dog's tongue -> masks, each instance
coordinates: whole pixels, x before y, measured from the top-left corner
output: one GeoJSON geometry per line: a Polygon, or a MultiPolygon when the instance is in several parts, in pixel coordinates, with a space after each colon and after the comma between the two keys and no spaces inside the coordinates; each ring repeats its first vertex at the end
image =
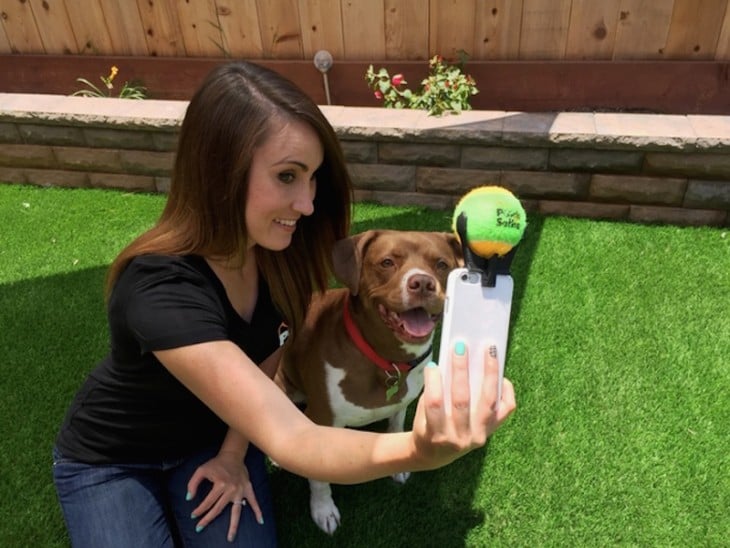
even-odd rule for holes
{"type": "Polygon", "coordinates": [[[435,327],[435,323],[425,309],[421,308],[416,308],[398,314],[403,322],[403,326],[406,332],[412,336],[417,337],[423,337],[429,335],[435,327]]]}

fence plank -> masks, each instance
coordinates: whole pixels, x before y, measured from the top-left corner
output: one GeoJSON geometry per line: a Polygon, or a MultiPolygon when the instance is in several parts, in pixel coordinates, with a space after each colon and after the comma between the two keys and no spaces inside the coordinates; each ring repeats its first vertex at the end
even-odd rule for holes
{"type": "Polygon", "coordinates": [[[730,2],[724,16],[722,28],[718,41],[715,53],[715,60],[726,60],[730,59],[730,2]]]}
{"type": "Polygon", "coordinates": [[[223,42],[218,45],[225,53],[224,55],[233,57],[259,59],[263,57],[263,47],[257,7],[255,2],[246,1],[233,3],[227,6],[217,5],[216,20],[221,29],[223,42]]]}
{"type": "Polygon", "coordinates": [[[345,55],[348,60],[369,60],[385,58],[385,33],[384,0],[342,0],[342,14],[345,55]]]}
{"type": "Polygon", "coordinates": [[[429,45],[429,51],[433,54],[438,54],[448,59],[459,59],[461,50],[471,54],[475,39],[475,31],[476,5],[474,0],[431,0],[430,4],[429,45]]]}
{"type": "Polygon", "coordinates": [[[670,59],[712,59],[715,54],[717,42],[721,32],[722,23],[727,7],[727,0],[675,0],[674,8],[666,45],[664,49],[664,57],[670,59]]]}
{"type": "Polygon", "coordinates": [[[110,55],[114,53],[114,48],[110,37],[102,8],[98,0],[94,0],[82,3],[72,0],[66,0],[65,5],[73,32],[80,53],[98,55],[110,55]]]}
{"type": "Polygon", "coordinates": [[[335,59],[343,60],[344,54],[344,42],[342,28],[342,20],[341,5],[339,0],[305,0],[300,2],[300,13],[299,13],[302,38],[303,53],[305,58],[311,59],[318,50],[324,49],[330,52],[335,59]]]}
{"type": "Polygon", "coordinates": [[[186,56],[184,43],[181,32],[179,19],[177,13],[177,8],[174,0],[157,0],[153,3],[146,0],[137,0],[137,5],[145,30],[147,44],[150,55],[163,57],[174,56],[186,56]]]}
{"type": "Polygon", "coordinates": [[[52,50],[68,53],[78,53],[80,51],[75,40],[67,12],[62,3],[51,4],[43,0],[29,0],[37,28],[45,51],[52,50]]]}
{"type": "Polygon", "coordinates": [[[563,59],[566,48],[571,5],[571,0],[524,0],[520,40],[520,58],[527,60],[550,59],[563,59]]]}
{"type": "Polygon", "coordinates": [[[122,4],[116,0],[100,0],[101,5],[115,55],[132,55],[145,56],[149,54],[141,17],[136,4],[122,4]]]}
{"type": "Polygon", "coordinates": [[[523,7],[523,0],[496,0],[492,2],[478,2],[476,8],[475,40],[473,50],[473,59],[494,60],[500,59],[507,60],[515,60],[519,58],[520,32],[523,7]]]}
{"type": "Polygon", "coordinates": [[[598,2],[591,0],[573,0],[571,12],[567,44],[565,58],[570,59],[610,60],[613,55],[620,0],[605,0],[598,2]]]}
{"type": "Polygon", "coordinates": [[[8,53],[11,52],[11,47],[9,39],[5,31],[4,25],[2,22],[2,18],[0,18],[0,51],[8,53]]]}
{"type": "Polygon", "coordinates": [[[26,2],[9,2],[2,6],[2,22],[10,49],[9,53],[44,53],[45,51],[32,11],[31,5],[26,2]]]}
{"type": "Polygon", "coordinates": [[[266,0],[256,0],[258,10],[264,57],[275,59],[303,59],[302,40],[299,24],[298,5],[297,0],[280,0],[273,2],[266,0]]]}
{"type": "Polygon", "coordinates": [[[180,27],[187,56],[202,57],[224,56],[224,52],[220,47],[223,41],[222,30],[218,27],[215,0],[197,0],[193,2],[182,2],[178,4],[178,15],[180,22],[180,27]]]}
{"type": "Polygon", "coordinates": [[[613,60],[641,59],[658,59],[662,58],[663,53],[673,12],[674,0],[622,0],[619,10],[619,14],[613,60]]]}
{"type": "Polygon", "coordinates": [[[426,60],[429,56],[429,13],[426,0],[385,0],[384,8],[385,12],[385,59],[416,60],[426,60]]]}

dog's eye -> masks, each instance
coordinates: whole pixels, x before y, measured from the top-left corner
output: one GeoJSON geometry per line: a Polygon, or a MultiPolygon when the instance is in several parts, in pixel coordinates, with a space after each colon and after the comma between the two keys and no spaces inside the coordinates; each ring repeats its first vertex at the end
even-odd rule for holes
{"type": "Polygon", "coordinates": [[[386,258],[381,261],[380,265],[384,268],[388,268],[393,267],[395,263],[394,262],[391,258],[386,258]]]}
{"type": "Polygon", "coordinates": [[[437,261],[436,265],[436,269],[440,271],[447,270],[449,269],[449,264],[444,260],[441,259],[437,261]]]}

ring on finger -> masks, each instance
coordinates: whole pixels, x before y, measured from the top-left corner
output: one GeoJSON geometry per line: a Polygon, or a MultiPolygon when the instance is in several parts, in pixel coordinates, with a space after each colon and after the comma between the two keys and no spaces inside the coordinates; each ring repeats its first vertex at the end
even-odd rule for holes
{"type": "Polygon", "coordinates": [[[242,499],[239,501],[232,501],[232,504],[237,505],[246,506],[246,499],[242,499]]]}

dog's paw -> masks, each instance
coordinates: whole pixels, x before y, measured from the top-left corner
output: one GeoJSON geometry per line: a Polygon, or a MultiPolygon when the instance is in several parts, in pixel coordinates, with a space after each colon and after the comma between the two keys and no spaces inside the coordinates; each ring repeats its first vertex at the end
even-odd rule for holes
{"type": "Polygon", "coordinates": [[[327,534],[332,535],[338,527],[340,523],[340,514],[338,509],[331,498],[329,500],[316,502],[316,504],[313,500],[310,509],[312,518],[317,525],[321,529],[327,534]]]}
{"type": "Polygon", "coordinates": [[[403,484],[408,480],[411,474],[410,472],[403,472],[392,475],[392,479],[398,483],[403,484]]]}

